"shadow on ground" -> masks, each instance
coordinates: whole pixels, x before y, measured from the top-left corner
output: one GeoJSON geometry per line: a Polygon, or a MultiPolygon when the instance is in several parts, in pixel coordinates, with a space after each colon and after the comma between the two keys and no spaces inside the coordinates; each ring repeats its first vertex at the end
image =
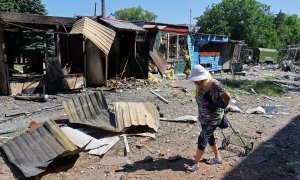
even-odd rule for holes
{"type": "Polygon", "coordinates": [[[173,171],[186,171],[186,169],[184,166],[184,164],[192,164],[194,160],[181,157],[177,160],[172,161],[168,161],[168,159],[162,158],[160,158],[151,162],[146,163],[148,162],[139,161],[135,162],[130,166],[132,167],[126,167],[125,165],[125,171],[128,172],[134,172],[142,169],[148,171],[161,171],[165,170],[170,169],[173,171]]]}
{"type": "Polygon", "coordinates": [[[288,179],[300,179],[300,114],[289,123],[289,124],[276,134],[268,141],[264,143],[260,146],[248,156],[232,171],[228,173],[229,174],[222,179],[288,179]]]}

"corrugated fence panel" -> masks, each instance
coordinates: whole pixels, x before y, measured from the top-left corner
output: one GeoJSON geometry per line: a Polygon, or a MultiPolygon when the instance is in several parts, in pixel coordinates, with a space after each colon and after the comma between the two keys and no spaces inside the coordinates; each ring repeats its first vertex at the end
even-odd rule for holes
{"type": "Polygon", "coordinates": [[[82,34],[92,41],[98,48],[100,48],[107,56],[109,52],[112,44],[114,40],[116,33],[116,32],[111,29],[100,24],[93,20],[86,17],[84,17],[79,20],[75,22],[71,31],[70,34],[82,34]]]}
{"type": "Polygon", "coordinates": [[[9,161],[16,165],[22,172],[25,177],[30,177],[35,176],[45,171],[47,166],[57,157],[62,157],[75,154],[80,151],[65,135],[54,121],[50,120],[46,122],[41,127],[34,131],[30,132],[26,132],[18,136],[4,144],[2,148],[7,156],[9,161]]]}
{"type": "Polygon", "coordinates": [[[114,108],[116,119],[117,128],[120,132],[121,131],[132,126],[136,126],[140,125],[143,126],[147,126],[151,128],[155,131],[157,131],[159,124],[159,114],[156,106],[152,103],[127,102],[115,102],[114,104],[114,108]]]}

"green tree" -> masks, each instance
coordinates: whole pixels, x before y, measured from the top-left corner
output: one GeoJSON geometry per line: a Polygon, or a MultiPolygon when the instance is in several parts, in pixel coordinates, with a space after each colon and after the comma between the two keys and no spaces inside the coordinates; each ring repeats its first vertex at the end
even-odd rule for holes
{"type": "Polygon", "coordinates": [[[116,18],[119,19],[132,21],[135,20],[153,21],[158,17],[155,14],[147,10],[145,10],[140,6],[136,7],[126,8],[114,12],[116,18]]]}
{"type": "Polygon", "coordinates": [[[20,9],[19,8],[19,12],[24,13],[34,14],[39,15],[47,15],[47,12],[44,5],[42,4],[41,0],[17,0],[18,5],[20,9]]]}
{"type": "Polygon", "coordinates": [[[0,3],[0,11],[13,12],[18,12],[19,10],[19,8],[15,0],[1,0],[0,3]]]}
{"type": "MultiPolygon", "coordinates": [[[[44,34],[43,32],[39,32],[26,29],[22,29],[17,42],[18,50],[23,56],[30,60],[34,61],[34,59],[38,59],[40,60],[43,55],[44,48],[43,47],[43,38],[44,34]]],[[[42,0],[1,0],[0,5],[0,11],[15,12],[32,14],[39,15],[47,15],[47,11],[41,1],[42,0]]],[[[48,53],[49,55],[53,55],[54,51],[54,47],[53,34],[47,34],[48,53]]]]}
{"type": "MultiPolygon", "coordinates": [[[[20,48],[21,53],[29,59],[35,58],[38,57],[42,57],[42,54],[44,50],[43,43],[43,39],[44,33],[30,30],[23,30],[22,33],[22,37],[23,35],[22,41],[19,42],[20,48]],[[41,55],[37,56],[37,53],[41,55]]],[[[19,12],[21,13],[25,13],[39,15],[47,15],[47,12],[44,5],[41,2],[41,0],[17,0],[17,1],[19,8],[19,12]]],[[[50,52],[53,52],[54,48],[55,47],[51,47],[49,48],[50,52]]],[[[46,44],[53,44],[51,41],[46,44]]],[[[46,36],[49,37],[49,36],[50,35],[46,36]]]]}
{"type": "Polygon", "coordinates": [[[206,10],[202,16],[198,17],[197,25],[200,26],[200,33],[222,34],[229,35],[231,39],[241,40],[245,40],[247,44],[251,47],[282,48],[282,43],[279,38],[274,23],[274,15],[270,11],[270,6],[260,3],[255,0],[224,0],[218,4],[214,4],[206,8],[206,10]]]}

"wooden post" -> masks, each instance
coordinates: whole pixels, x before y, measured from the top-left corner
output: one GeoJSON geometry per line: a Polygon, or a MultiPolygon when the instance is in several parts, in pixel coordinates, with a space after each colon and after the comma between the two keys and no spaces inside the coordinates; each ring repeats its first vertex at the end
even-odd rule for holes
{"type": "Polygon", "coordinates": [[[169,54],[170,42],[169,43],[170,37],[168,32],[167,34],[167,56],[166,60],[170,59],[169,58],[169,54]]]}
{"type": "MultiPolygon", "coordinates": [[[[55,40],[56,46],[55,44],[56,51],[56,55],[58,59],[59,63],[59,67],[61,70],[61,58],[60,43],[60,34],[55,33],[57,34],[55,34],[55,38],[56,42],[55,40]]],[[[56,32],[59,32],[59,25],[56,25],[56,32]]]]}
{"type": "Polygon", "coordinates": [[[86,41],[87,41],[86,37],[83,36],[83,62],[84,60],[83,65],[83,71],[85,79],[84,82],[84,87],[86,87],[87,75],[87,58],[86,45],[86,41]]]}
{"type": "Polygon", "coordinates": [[[43,69],[44,80],[43,89],[43,95],[47,94],[46,93],[46,88],[47,78],[46,76],[47,72],[46,74],[47,62],[48,57],[47,52],[47,38],[46,34],[47,36],[46,32],[44,32],[44,36],[43,38],[44,42],[43,47],[44,45],[44,54],[43,69]]]}
{"type": "MultiPolygon", "coordinates": [[[[136,71],[137,73],[136,66],[136,61],[138,61],[136,57],[136,52],[137,46],[136,48],[137,44],[136,38],[133,39],[135,39],[134,42],[134,52],[133,59],[134,57],[133,66],[134,70],[135,74],[134,72],[134,76],[136,79],[136,71]]],[[[136,36],[137,32],[136,34],[135,32],[135,38],[136,36]]]]}
{"type": "Polygon", "coordinates": [[[179,59],[179,35],[176,35],[176,59],[179,59]]]}
{"type": "Polygon", "coordinates": [[[9,76],[7,64],[7,61],[5,53],[5,48],[3,32],[2,25],[0,21],[0,94],[3,95],[8,95],[10,94],[9,81],[9,76]]]}
{"type": "Polygon", "coordinates": [[[108,73],[108,55],[106,54],[105,68],[105,85],[107,85],[108,73]]]}

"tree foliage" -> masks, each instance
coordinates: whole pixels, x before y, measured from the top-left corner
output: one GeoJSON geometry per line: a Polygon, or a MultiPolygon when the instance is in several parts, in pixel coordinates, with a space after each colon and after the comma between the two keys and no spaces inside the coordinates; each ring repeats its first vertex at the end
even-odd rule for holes
{"type": "Polygon", "coordinates": [[[223,0],[221,3],[212,5],[206,8],[206,10],[203,15],[197,18],[197,25],[200,26],[199,33],[218,34],[222,34],[229,35],[231,39],[244,40],[251,47],[257,47],[274,48],[279,50],[285,47],[286,45],[291,44],[300,43],[300,37],[299,35],[300,31],[300,18],[296,15],[288,15],[280,11],[277,15],[270,12],[270,6],[260,3],[255,0],[223,0]]]}
{"type": "MultiPolygon", "coordinates": [[[[31,59],[31,56],[36,56],[36,52],[37,54],[38,52],[39,56],[42,56],[43,48],[43,36],[44,36],[43,32],[38,32],[30,30],[24,29],[23,29],[20,34],[18,34],[19,37],[17,42],[18,50],[22,55],[28,59],[31,59]]],[[[1,0],[0,5],[0,11],[15,12],[32,14],[39,15],[47,15],[47,12],[44,5],[42,4],[41,0],[1,0]]],[[[47,43],[49,48],[48,49],[48,53],[53,54],[54,51],[53,40],[48,40],[47,43]]],[[[47,38],[53,39],[53,34],[47,34],[47,38]]]]}
{"type": "MultiPolygon", "coordinates": [[[[24,30],[22,34],[23,34],[23,41],[20,42],[21,48],[21,52],[26,53],[24,54],[29,54],[33,51],[43,51],[43,33],[29,30],[24,30]]],[[[44,5],[41,2],[41,0],[17,0],[17,1],[19,8],[19,12],[22,13],[26,13],[38,15],[47,15],[47,12],[44,5]]]]}
{"type": "Polygon", "coordinates": [[[40,15],[47,15],[47,12],[44,5],[42,4],[41,0],[17,0],[18,5],[20,9],[19,12],[22,13],[26,13],[40,15]]]}
{"type": "Polygon", "coordinates": [[[135,20],[153,21],[158,17],[155,14],[147,10],[145,10],[140,6],[136,7],[126,8],[114,12],[116,18],[119,19],[132,21],[135,20]]]}
{"type": "Polygon", "coordinates": [[[11,12],[18,12],[19,10],[19,8],[15,0],[1,0],[0,3],[0,11],[11,12]]]}

